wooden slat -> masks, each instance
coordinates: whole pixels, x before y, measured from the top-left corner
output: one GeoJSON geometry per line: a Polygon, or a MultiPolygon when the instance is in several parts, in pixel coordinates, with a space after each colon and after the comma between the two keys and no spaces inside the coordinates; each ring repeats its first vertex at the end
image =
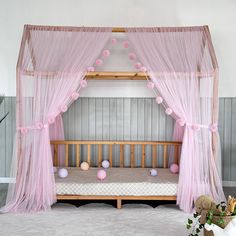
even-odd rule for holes
{"type": "Polygon", "coordinates": [[[177,164],[178,164],[179,160],[178,162],[179,157],[178,159],[179,153],[179,146],[174,146],[174,163],[177,164]]]}
{"type": "Polygon", "coordinates": [[[157,146],[156,145],[152,145],[152,168],[156,168],[157,166],[157,154],[156,156],[157,152],[157,146]]]}
{"type": "Polygon", "coordinates": [[[55,144],[54,147],[54,165],[57,166],[58,166],[58,161],[59,163],[58,158],[58,144],[55,144]]]}
{"type": "Polygon", "coordinates": [[[133,144],[131,144],[130,153],[131,159],[130,160],[131,164],[131,168],[134,168],[135,166],[135,145],[133,144]]]}
{"type": "Polygon", "coordinates": [[[164,145],[164,152],[163,156],[164,160],[164,164],[163,167],[166,168],[167,168],[168,164],[167,155],[167,145],[164,145]]]}
{"type": "Polygon", "coordinates": [[[101,167],[102,159],[102,144],[99,144],[98,147],[98,167],[101,167]]]}
{"type": "Polygon", "coordinates": [[[120,146],[120,167],[124,167],[124,146],[122,143],[120,146]]]}
{"type": "Polygon", "coordinates": [[[66,144],[65,147],[65,166],[67,167],[69,163],[69,144],[66,144]]]}
{"type": "Polygon", "coordinates": [[[87,162],[90,166],[91,160],[91,146],[89,143],[87,146],[87,162]]]}
{"type": "Polygon", "coordinates": [[[80,165],[80,144],[76,144],[76,167],[79,167],[80,165]]]}
{"type": "Polygon", "coordinates": [[[110,167],[111,169],[113,165],[113,161],[112,150],[112,144],[110,144],[109,147],[109,157],[110,167]]]}
{"type": "Polygon", "coordinates": [[[144,168],[145,166],[145,157],[146,153],[145,148],[146,147],[143,143],[142,145],[142,154],[141,167],[144,168]]]}

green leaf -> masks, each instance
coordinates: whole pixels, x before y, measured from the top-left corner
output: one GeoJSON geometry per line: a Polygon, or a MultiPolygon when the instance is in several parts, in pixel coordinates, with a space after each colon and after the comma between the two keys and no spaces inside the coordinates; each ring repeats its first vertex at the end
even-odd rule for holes
{"type": "Polygon", "coordinates": [[[192,228],[191,227],[191,225],[187,224],[186,227],[188,229],[192,228]]]}
{"type": "Polygon", "coordinates": [[[200,233],[200,229],[198,227],[196,230],[196,233],[200,233]]]}
{"type": "Polygon", "coordinates": [[[224,220],[222,219],[223,218],[219,219],[219,225],[223,225],[224,224],[224,220]]]}
{"type": "Polygon", "coordinates": [[[200,215],[197,213],[195,213],[193,214],[194,218],[196,218],[200,215]]]}
{"type": "Polygon", "coordinates": [[[208,218],[207,222],[210,226],[212,223],[213,222],[209,219],[208,218]]]}
{"type": "Polygon", "coordinates": [[[188,224],[192,225],[191,224],[194,222],[190,219],[188,219],[188,224]]]}

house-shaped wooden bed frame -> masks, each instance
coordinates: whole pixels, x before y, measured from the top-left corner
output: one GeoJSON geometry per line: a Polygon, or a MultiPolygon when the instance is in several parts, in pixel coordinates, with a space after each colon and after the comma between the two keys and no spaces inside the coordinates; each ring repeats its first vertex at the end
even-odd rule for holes
{"type": "MultiPolygon", "coordinates": [[[[112,154],[113,145],[119,145],[119,167],[124,168],[124,149],[126,145],[130,146],[130,168],[134,168],[136,164],[135,161],[135,145],[141,145],[141,168],[145,168],[146,146],[149,145],[152,147],[152,167],[154,168],[158,167],[165,168],[169,168],[168,157],[168,148],[172,146],[174,153],[174,163],[179,164],[179,160],[182,142],[164,141],[98,141],[64,140],[54,140],[50,142],[54,151],[54,165],[58,167],[59,161],[59,146],[64,144],[65,150],[65,166],[69,167],[69,150],[70,145],[75,145],[75,153],[76,167],[79,167],[81,163],[81,145],[85,145],[87,149],[87,155],[86,160],[90,165],[91,161],[91,145],[98,145],[98,164],[97,168],[101,166],[102,159],[103,145],[108,145],[108,153],[110,165],[113,168],[113,152],[112,154]],[[157,157],[157,149],[160,145],[163,149],[163,157],[157,157]],[[163,164],[161,167],[159,161],[161,158],[163,164]]],[[[58,200],[72,199],[97,200],[117,200],[117,208],[121,208],[122,200],[170,200],[172,201],[177,199],[175,195],[171,196],[107,196],[85,195],[57,195],[58,200]]],[[[92,72],[87,72],[86,77],[87,80],[147,80],[147,75],[145,72],[141,72],[97,71],[92,72]]],[[[212,72],[213,82],[213,101],[212,123],[217,123],[218,103],[218,78],[217,73],[212,72]]],[[[17,66],[17,80],[19,80],[19,69],[23,59],[23,52],[26,42],[30,45],[30,33],[23,35],[20,53],[17,66]]],[[[211,39],[209,37],[203,44],[207,44],[210,49],[210,56],[214,70],[218,68],[216,57],[211,43],[211,39]]],[[[217,133],[212,133],[212,148],[213,156],[216,157],[217,143],[217,133]]],[[[53,27],[53,30],[58,31],[62,30],[65,31],[76,31],[77,27],[53,27]]],[[[37,27],[43,27],[43,30],[50,30],[52,26],[36,26],[26,25],[27,29],[37,29],[37,27]]],[[[127,29],[120,27],[116,27],[111,31],[114,33],[125,33],[127,29]]],[[[34,71],[26,70],[22,72],[29,76],[34,76],[34,71]]],[[[33,49],[30,52],[32,63],[33,65],[35,60],[33,49]]],[[[198,79],[202,78],[203,76],[200,71],[196,72],[198,79]]],[[[209,33],[208,26],[203,26],[205,31],[209,33]]],[[[175,32],[179,27],[173,27],[175,32]]],[[[55,73],[53,72],[45,72],[45,76],[49,73],[55,73]]],[[[22,124],[18,119],[17,124],[22,124]]],[[[188,31],[188,27],[186,27],[185,31],[188,31]]],[[[18,82],[16,86],[20,86],[18,82]]],[[[171,28],[167,29],[171,31],[171,28]]],[[[18,87],[16,91],[19,91],[18,87]]],[[[17,109],[20,109],[18,105],[17,109]]],[[[18,98],[17,102],[19,102],[18,98]]]]}

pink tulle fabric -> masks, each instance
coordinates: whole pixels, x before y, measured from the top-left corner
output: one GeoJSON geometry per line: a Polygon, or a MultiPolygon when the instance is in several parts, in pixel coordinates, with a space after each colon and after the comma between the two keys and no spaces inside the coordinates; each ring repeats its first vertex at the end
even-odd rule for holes
{"type": "MultiPolygon", "coordinates": [[[[167,113],[177,120],[174,131],[174,140],[183,141],[181,155],[179,179],[177,197],[177,204],[186,212],[191,212],[193,208],[193,204],[197,197],[202,194],[206,194],[210,195],[218,202],[225,200],[225,198],[222,187],[222,183],[215,159],[212,152],[212,143],[213,131],[217,132],[216,126],[212,125],[212,116],[213,112],[217,113],[217,107],[213,108],[213,94],[214,80],[218,80],[218,68],[209,32],[206,26],[201,27],[165,28],[131,28],[127,29],[128,39],[132,45],[137,56],[142,64],[147,68],[147,72],[155,86],[159,97],[163,97],[163,104],[166,109],[171,108],[167,113]],[[192,125],[185,125],[187,123],[192,125]]],[[[218,152],[216,159],[220,158],[220,152],[218,152]]],[[[216,117],[214,122],[217,123],[217,115],[216,117]]],[[[161,102],[157,99],[157,103],[161,102]]]]}
{"type": "Polygon", "coordinates": [[[17,71],[17,125],[18,129],[13,159],[11,176],[16,178],[16,183],[9,184],[8,194],[6,204],[0,211],[3,212],[31,212],[49,209],[52,204],[56,201],[55,183],[53,171],[52,153],[50,145],[50,138],[64,139],[63,126],[60,116],[61,112],[65,112],[75,98],[70,96],[80,87],[80,82],[87,73],[87,68],[91,67],[99,56],[111,36],[112,28],[61,27],[39,26],[25,26],[18,62],[17,71]],[[23,132],[19,132],[22,128],[23,132]]]}

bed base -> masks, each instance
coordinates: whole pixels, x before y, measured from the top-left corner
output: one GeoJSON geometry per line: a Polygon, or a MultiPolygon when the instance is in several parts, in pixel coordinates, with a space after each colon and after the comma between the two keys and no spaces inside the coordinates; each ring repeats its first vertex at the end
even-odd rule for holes
{"type": "MultiPolygon", "coordinates": [[[[62,145],[65,147],[65,166],[68,167],[69,165],[69,146],[75,145],[75,150],[76,167],[80,166],[82,159],[90,164],[91,164],[91,145],[98,145],[97,167],[101,167],[101,163],[103,159],[103,145],[108,145],[109,148],[108,159],[110,163],[110,168],[146,168],[146,158],[151,158],[152,168],[168,168],[169,163],[168,156],[168,147],[172,145],[174,152],[174,163],[179,163],[179,159],[181,150],[181,142],[165,141],[97,141],[71,140],[55,140],[50,142],[53,147],[53,151],[54,155],[53,162],[55,166],[58,166],[59,161],[58,158],[59,146],[62,145]],[[113,148],[114,144],[120,146],[119,159],[119,166],[114,166],[113,157],[113,148]],[[125,167],[124,163],[124,149],[125,145],[130,145],[130,165],[125,167]],[[135,163],[135,146],[141,145],[141,167],[137,167],[137,163],[135,163]],[[87,146],[87,155],[82,158],[81,155],[81,146],[83,145],[87,146]],[[151,156],[147,157],[146,154],[146,148],[147,144],[151,146],[152,152],[151,156]],[[159,156],[157,151],[161,146],[163,149],[163,156],[159,156]],[[162,158],[162,165],[159,163],[162,158]]],[[[57,195],[57,200],[117,200],[117,208],[120,209],[122,205],[122,200],[157,200],[172,201],[176,201],[176,196],[109,196],[87,195],[57,195]]]]}
{"type": "Polygon", "coordinates": [[[117,209],[121,209],[122,207],[122,200],[157,200],[172,201],[176,201],[176,196],[105,196],[87,195],[57,195],[57,200],[116,200],[117,204],[117,209]]]}

